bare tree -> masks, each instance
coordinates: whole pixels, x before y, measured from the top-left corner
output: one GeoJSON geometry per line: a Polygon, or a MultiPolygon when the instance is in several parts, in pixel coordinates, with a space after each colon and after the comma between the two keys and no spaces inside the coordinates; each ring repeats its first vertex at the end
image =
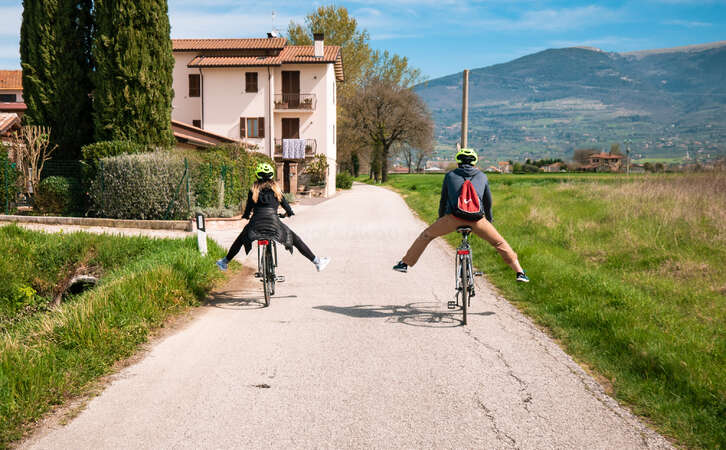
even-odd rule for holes
{"type": "Polygon", "coordinates": [[[402,145],[398,153],[407,165],[409,173],[421,172],[423,166],[433,153],[433,146],[429,145],[422,148],[415,147],[408,145],[402,145]]]}
{"type": "Polygon", "coordinates": [[[433,136],[433,122],[429,111],[421,98],[410,89],[402,87],[394,81],[378,77],[374,77],[365,81],[349,101],[345,108],[346,120],[351,132],[363,141],[367,143],[374,153],[372,168],[384,182],[388,179],[388,165],[394,144],[406,144],[413,147],[426,148],[432,146],[433,136]]]}
{"type": "Polygon", "coordinates": [[[32,193],[36,192],[44,165],[49,160],[52,153],[57,149],[57,145],[51,145],[50,140],[51,131],[49,127],[29,125],[26,125],[13,134],[13,144],[18,165],[22,175],[23,184],[26,191],[32,193]]]}

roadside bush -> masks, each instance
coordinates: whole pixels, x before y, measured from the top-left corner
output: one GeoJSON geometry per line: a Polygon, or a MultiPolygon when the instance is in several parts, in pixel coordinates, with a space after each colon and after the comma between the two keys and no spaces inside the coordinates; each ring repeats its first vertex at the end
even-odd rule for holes
{"type": "Polygon", "coordinates": [[[18,187],[18,181],[21,173],[16,169],[14,165],[10,163],[8,156],[7,149],[0,143],[0,211],[5,212],[6,202],[9,206],[14,200],[19,190],[18,187]]]}
{"type": "Polygon", "coordinates": [[[86,145],[82,149],[83,159],[89,161],[95,161],[103,158],[117,156],[124,154],[135,154],[147,152],[149,150],[145,145],[130,141],[102,141],[86,145]]]}
{"type": "Polygon", "coordinates": [[[238,208],[217,208],[213,207],[207,208],[199,208],[198,206],[195,210],[195,214],[200,213],[206,217],[221,218],[230,218],[235,216],[239,214],[238,208]]]}
{"type": "Polygon", "coordinates": [[[196,208],[217,210],[226,209],[234,210],[237,214],[243,206],[248,191],[254,181],[254,169],[259,162],[265,162],[272,163],[271,159],[265,155],[255,152],[253,146],[246,150],[240,145],[224,145],[201,151],[182,151],[181,153],[190,160],[191,182],[191,188],[194,193],[196,208]]]}
{"type": "Polygon", "coordinates": [[[67,177],[52,176],[42,180],[37,189],[34,199],[36,207],[44,214],[69,214],[80,211],[83,202],[81,185],[78,179],[67,177]]]}
{"type": "Polygon", "coordinates": [[[183,159],[167,152],[155,152],[142,154],[123,155],[102,159],[104,169],[98,171],[90,187],[90,194],[93,212],[100,217],[149,220],[156,219],[186,219],[190,217],[191,210],[185,190],[186,184],[183,179],[185,167],[183,159]],[[166,218],[167,209],[171,203],[172,205],[166,218]]]}
{"type": "Polygon", "coordinates": [[[352,175],[345,171],[337,174],[336,179],[336,187],[342,189],[352,189],[353,179],[352,175]]]}
{"type": "Polygon", "coordinates": [[[327,170],[329,165],[328,164],[326,156],[322,154],[317,154],[312,160],[305,168],[305,173],[309,175],[311,184],[315,186],[325,185],[326,183],[327,170]]]}

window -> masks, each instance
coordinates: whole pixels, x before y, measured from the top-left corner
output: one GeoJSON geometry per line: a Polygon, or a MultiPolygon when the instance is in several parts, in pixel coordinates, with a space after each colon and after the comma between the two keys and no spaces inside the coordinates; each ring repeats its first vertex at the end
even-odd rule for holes
{"type": "Polygon", "coordinates": [[[250,118],[240,117],[240,138],[264,138],[265,134],[264,125],[264,117],[250,118]]]}
{"type": "Polygon", "coordinates": [[[6,102],[13,103],[17,102],[17,98],[16,94],[0,94],[0,102],[6,102]]]}
{"type": "Polygon", "coordinates": [[[189,74],[188,78],[189,80],[189,92],[188,97],[200,97],[201,80],[199,74],[189,74]]]}
{"type": "Polygon", "coordinates": [[[201,120],[193,120],[192,123],[193,126],[199,128],[201,128],[201,120]]]}
{"type": "Polygon", "coordinates": [[[258,92],[258,72],[245,72],[245,92],[251,93],[258,92]]]}

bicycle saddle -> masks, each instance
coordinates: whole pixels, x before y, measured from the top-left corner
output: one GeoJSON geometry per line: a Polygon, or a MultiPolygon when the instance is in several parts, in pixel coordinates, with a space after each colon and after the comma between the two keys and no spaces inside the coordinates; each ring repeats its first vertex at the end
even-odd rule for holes
{"type": "Polygon", "coordinates": [[[473,229],[469,226],[459,226],[458,228],[457,226],[457,231],[460,232],[471,232],[472,230],[473,229]]]}

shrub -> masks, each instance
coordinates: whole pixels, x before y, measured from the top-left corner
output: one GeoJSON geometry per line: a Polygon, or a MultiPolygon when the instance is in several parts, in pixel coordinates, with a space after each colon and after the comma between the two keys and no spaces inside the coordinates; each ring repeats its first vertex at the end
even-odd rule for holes
{"type": "Polygon", "coordinates": [[[35,205],[42,213],[59,214],[64,215],[80,211],[83,202],[81,184],[77,178],[53,176],[41,180],[34,198],[35,205]]]}
{"type": "Polygon", "coordinates": [[[103,158],[117,156],[124,154],[135,154],[147,152],[149,150],[145,145],[130,141],[102,141],[86,145],[82,149],[83,160],[91,161],[95,161],[103,158]]]}
{"type": "Polygon", "coordinates": [[[14,207],[13,202],[19,190],[18,185],[20,173],[17,169],[9,160],[6,148],[0,144],[0,210],[4,213],[7,205],[9,207],[14,207]]]}
{"type": "Polygon", "coordinates": [[[195,210],[195,215],[199,213],[203,214],[205,217],[222,218],[230,218],[235,216],[239,214],[238,208],[217,208],[213,207],[205,208],[201,208],[197,207],[195,210]]]}
{"type": "Polygon", "coordinates": [[[337,174],[336,179],[336,187],[342,189],[352,189],[353,179],[352,175],[345,171],[337,174]]]}
{"type": "Polygon", "coordinates": [[[326,179],[328,166],[327,157],[323,154],[317,154],[312,160],[305,168],[305,173],[310,176],[310,181],[312,185],[326,185],[326,179]]]}
{"type": "Polygon", "coordinates": [[[290,192],[291,193],[284,193],[283,196],[287,202],[291,204],[296,202],[296,197],[294,193],[290,192]]]}
{"type": "Polygon", "coordinates": [[[156,152],[144,154],[123,155],[102,159],[96,176],[91,184],[90,193],[93,211],[101,217],[129,219],[186,219],[190,217],[191,206],[186,191],[186,180],[183,179],[185,170],[184,159],[166,152],[156,152]]]}

